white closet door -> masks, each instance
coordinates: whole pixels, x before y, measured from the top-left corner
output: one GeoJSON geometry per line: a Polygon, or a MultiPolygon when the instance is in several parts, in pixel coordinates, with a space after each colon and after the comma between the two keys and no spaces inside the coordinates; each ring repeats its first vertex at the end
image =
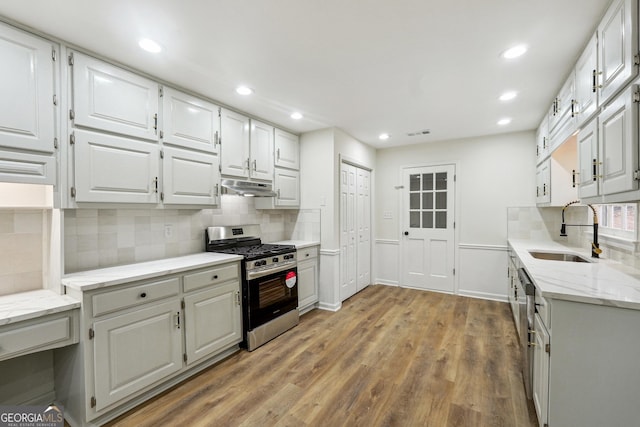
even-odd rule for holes
{"type": "Polygon", "coordinates": [[[356,215],[357,237],[358,242],[357,251],[357,291],[362,290],[371,283],[371,218],[370,177],[370,172],[360,168],[356,168],[356,180],[357,192],[356,215]]]}

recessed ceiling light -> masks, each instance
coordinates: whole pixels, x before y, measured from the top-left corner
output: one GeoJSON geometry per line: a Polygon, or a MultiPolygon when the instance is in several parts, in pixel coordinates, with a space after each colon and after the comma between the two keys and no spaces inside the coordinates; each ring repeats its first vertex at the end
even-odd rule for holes
{"type": "Polygon", "coordinates": [[[524,54],[527,50],[527,46],[523,44],[519,45],[517,45],[504,51],[501,56],[506,59],[513,59],[519,57],[524,54]]]}
{"type": "Polygon", "coordinates": [[[156,42],[150,39],[146,38],[139,40],[139,46],[144,50],[151,53],[158,53],[162,51],[162,47],[156,42]]]}
{"type": "Polygon", "coordinates": [[[498,125],[503,126],[508,124],[511,123],[512,119],[510,118],[501,118],[497,123],[498,125]]]}
{"type": "Polygon", "coordinates": [[[388,140],[390,137],[391,136],[387,133],[383,133],[379,135],[379,139],[382,140],[388,140]]]}
{"type": "Polygon", "coordinates": [[[254,92],[253,89],[250,88],[246,86],[241,85],[236,88],[236,91],[238,94],[246,96],[246,95],[250,95],[254,92]]]}
{"type": "Polygon", "coordinates": [[[299,120],[303,118],[303,115],[299,112],[293,112],[290,116],[291,118],[295,120],[299,120]]]}
{"type": "Polygon", "coordinates": [[[508,101],[514,99],[517,95],[518,93],[515,91],[510,91],[503,93],[499,98],[499,100],[504,101],[508,101]]]}

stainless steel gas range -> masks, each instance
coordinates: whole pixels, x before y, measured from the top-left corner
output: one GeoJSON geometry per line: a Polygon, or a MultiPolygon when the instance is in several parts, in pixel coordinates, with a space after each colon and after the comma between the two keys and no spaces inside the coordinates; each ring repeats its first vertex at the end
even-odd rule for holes
{"type": "Polygon", "coordinates": [[[298,324],[299,320],[298,309],[297,263],[295,245],[261,244],[259,225],[208,227],[205,231],[206,251],[241,255],[245,258],[242,264],[242,276],[243,346],[251,351],[298,324]]]}

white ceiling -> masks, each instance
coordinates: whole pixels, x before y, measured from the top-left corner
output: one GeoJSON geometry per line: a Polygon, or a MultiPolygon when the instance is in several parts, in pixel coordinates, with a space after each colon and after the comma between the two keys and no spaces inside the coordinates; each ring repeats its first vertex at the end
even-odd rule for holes
{"type": "Polygon", "coordinates": [[[201,93],[222,103],[300,133],[334,125],[372,146],[382,147],[535,129],[611,0],[473,0],[443,1],[421,0],[117,0],[99,1],[76,0],[1,0],[0,15],[185,88],[201,93]],[[508,61],[501,58],[499,53],[520,42],[530,46],[524,58],[508,61]],[[143,37],[153,38],[165,49],[158,55],[141,51],[136,42],[143,37]],[[244,98],[233,91],[241,82],[255,89],[255,94],[244,98]],[[518,90],[519,96],[511,102],[500,102],[497,97],[505,90],[518,90]],[[428,136],[408,137],[407,133],[430,128],[428,136]],[[495,124],[501,117],[512,117],[512,124],[502,127],[495,124]],[[295,122],[288,115],[295,110],[304,113],[304,119],[295,122]],[[392,134],[386,142],[377,140],[382,131],[392,134]]]}

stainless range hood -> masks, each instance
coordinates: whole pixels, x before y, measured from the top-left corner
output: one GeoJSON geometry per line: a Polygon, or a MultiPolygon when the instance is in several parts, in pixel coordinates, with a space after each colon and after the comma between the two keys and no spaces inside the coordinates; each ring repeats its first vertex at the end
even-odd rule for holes
{"type": "Polygon", "coordinates": [[[229,179],[222,179],[221,183],[222,187],[232,191],[236,194],[243,196],[268,197],[272,197],[276,196],[276,192],[273,191],[271,184],[229,179]]]}

